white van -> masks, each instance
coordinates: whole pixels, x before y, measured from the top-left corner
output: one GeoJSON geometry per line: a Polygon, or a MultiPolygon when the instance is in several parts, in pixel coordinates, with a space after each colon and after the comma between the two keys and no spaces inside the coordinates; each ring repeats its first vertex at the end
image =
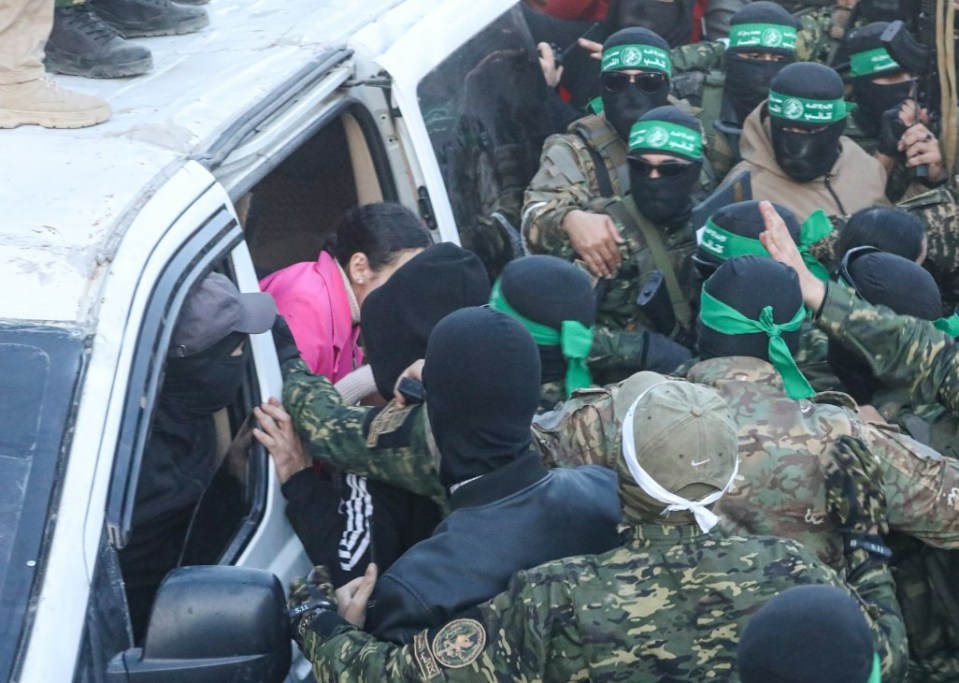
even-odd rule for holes
{"type": "MultiPolygon", "coordinates": [[[[212,0],[210,29],[192,36],[149,40],[157,71],[125,82],[66,79],[71,87],[105,96],[115,111],[110,122],[87,130],[51,131],[29,127],[0,132],[0,666],[0,680],[39,683],[110,681],[251,681],[284,679],[289,654],[258,653],[285,625],[272,577],[241,569],[232,587],[218,572],[182,570],[163,607],[156,605],[144,649],[133,649],[116,552],[128,540],[136,482],[173,324],[188,288],[213,269],[228,275],[245,291],[256,290],[258,277],[294,262],[312,260],[347,207],[392,198],[418,211],[439,240],[459,241],[479,252],[493,273],[514,253],[517,237],[503,218],[515,220],[523,188],[535,170],[543,135],[545,91],[532,40],[515,0],[212,0]],[[204,613],[190,601],[193,594],[224,597],[221,606],[204,613]],[[239,646],[251,624],[263,642],[239,646]]],[[[272,465],[261,448],[251,445],[234,499],[198,511],[193,528],[216,531],[183,548],[184,565],[233,565],[270,571],[285,583],[310,567],[286,520],[272,465]]],[[[221,419],[222,442],[228,443],[254,405],[282,389],[272,338],[257,334],[242,396],[221,419]]],[[[307,680],[310,668],[300,657],[287,680],[307,680]]]]}

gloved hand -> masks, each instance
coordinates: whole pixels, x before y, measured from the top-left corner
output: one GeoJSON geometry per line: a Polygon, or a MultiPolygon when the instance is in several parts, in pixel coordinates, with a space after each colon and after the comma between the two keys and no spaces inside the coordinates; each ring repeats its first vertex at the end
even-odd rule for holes
{"type": "Polygon", "coordinates": [[[878,462],[865,443],[859,439],[844,434],[832,450],[831,457],[822,464],[822,470],[826,480],[826,506],[830,516],[840,532],[849,536],[865,536],[875,533],[877,527],[880,533],[888,532],[886,512],[886,499],[883,488],[882,473],[878,462]]]}
{"type": "Polygon", "coordinates": [[[900,106],[888,110],[883,113],[881,118],[880,135],[878,149],[880,153],[895,159],[904,160],[904,155],[898,150],[898,145],[902,137],[906,130],[906,125],[900,120],[900,106]]]}
{"type": "Polygon", "coordinates": [[[272,333],[279,363],[281,366],[287,361],[293,359],[300,358],[300,354],[292,333],[290,328],[284,317],[278,314],[272,327],[272,333]]]}
{"type": "Polygon", "coordinates": [[[287,604],[290,621],[291,637],[302,647],[305,632],[317,614],[323,611],[329,611],[336,612],[335,593],[328,568],[317,564],[306,577],[296,579],[291,583],[289,597],[287,604]]]}
{"type": "Polygon", "coordinates": [[[644,332],[645,351],[643,355],[644,361],[640,369],[666,374],[674,373],[678,367],[693,357],[689,349],[659,333],[644,332]]]}

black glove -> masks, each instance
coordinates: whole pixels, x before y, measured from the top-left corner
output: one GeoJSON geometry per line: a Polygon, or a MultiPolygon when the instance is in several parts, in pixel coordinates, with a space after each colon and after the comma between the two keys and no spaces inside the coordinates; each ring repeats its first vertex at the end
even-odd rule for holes
{"type": "Polygon", "coordinates": [[[663,374],[669,374],[675,372],[677,368],[692,358],[692,354],[689,349],[659,333],[645,332],[644,337],[645,346],[640,369],[657,372],[663,374]]]}
{"type": "Polygon", "coordinates": [[[883,154],[890,157],[901,160],[905,159],[904,154],[898,150],[898,144],[907,129],[905,125],[900,119],[900,106],[885,111],[882,115],[881,121],[878,151],[883,154]]]}
{"type": "Polygon", "coordinates": [[[335,594],[331,581],[329,570],[324,566],[318,565],[313,568],[308,576],[294,580],[290,587],[290,596],[287,603],[290,620],[291,637],[302,648],[304,634],[314,619],[323,612],[331,612],[336,613],[335,594]]]}
{"type": "Polygon", "coordinates": [[[882,473],[878,462],[865,443],[859,439],[844,434],[833,449],[830,458],[821,465],[826,481],[826,505],[831,518],[839,531],[848,537],[866,537],[876,529],[883,533],[888,531],[886,512],[886,499],[883,487],[882,473]]]}
{"type": "Polygon", "coordinates": [[[281,366],[288,360],[300,358],[300,354],[292,333],[284,317],[278,314],[271,330],[273,337],[279,363],[281,366]]]}

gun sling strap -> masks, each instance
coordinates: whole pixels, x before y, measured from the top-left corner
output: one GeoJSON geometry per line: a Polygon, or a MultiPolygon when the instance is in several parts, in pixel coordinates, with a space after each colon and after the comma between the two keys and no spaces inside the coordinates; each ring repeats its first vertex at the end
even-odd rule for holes
{"type": "Polygon", "coordinates": [[[647,246],[650,250],[656,268],[662,272],[671,304],[679,326],[685,329],[691,329],[692,321],[692,311],[688,300],[684,293],[661,236],[655,226],[643,217],[626,206],[626,200],[612,202],[605,210],[613,219],[626,226],[636,226],[642,234],[647,246]]]}

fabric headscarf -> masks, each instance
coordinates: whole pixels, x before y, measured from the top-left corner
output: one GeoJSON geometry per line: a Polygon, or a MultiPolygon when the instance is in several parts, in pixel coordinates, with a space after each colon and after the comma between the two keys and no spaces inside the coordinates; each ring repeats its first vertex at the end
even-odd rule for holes
{"type": "Polygon", "coordinates": [[[818,683],[879,683],[881,679],[881,663],[875,651],[873,638],[859,603],[845,590],[834,586],[808,585],[790,588],[773,598],[754,614],[743,630],[737,648],[737,666],[742,683],[765,683],[811,681],[818,683]]]}
{"type": "Polygon", "coordinates": [[[840,138],[845,127],[847,105],[843,98],[844,90],[841,77],[831,67],[809,62],[798,62],[785,66],[771,81],[767,106],[770,122],[773,150],[777,163],[786,175],[798,182],[809,182],[830,172],[840,153],[840,138]],[[786,128],[796,128],[811,132],[794,132],[786,128]]]}
{"type": "Polygon", "coordinates": [[[551,256],[535,255],[514,260],[507,264],[498,280],[494,285],[489,306],[519,320],[532,335],[540,351],[543,383],[565,379],[567,395],[592,384],[590,373],[586,364],[592,344],[596,307],[595,298],[589,278],[584,272],[563,259],[551,256]]]}
{"type": "Polygon", "coordinates": [[[493,471],[517,459],[528,451],[530,444],[530,424],[539,404],[541,370],[538,350],[530,333],[515,319],[488,308],[470,308],[454,312],[439,322],[430,337],[426,352],[423,379],[428,398],[426,403],[431,429],[441,456],[439,477],[446,488],[493,471]]]}
{"type": "Polygon", "coordinates": [[[724,56],[725,83],[723,91],[724,120],[740,127],[747,116],[754,109],[767,97],[771,80],[782,68],[795,60],[797,36],[797,22],[785,9],[775,3],[764,0],[758,0],[747,5],[735,13],[730,21],[729,43],[724,56]],[[764,53],[782,56],[780,61],[755,60],[744,57],[745,53],[764,53]]]}
{"type": "Polygon", "coordinates": [[[660,90],[651,94],[644,93],[632,85],[620,93],[611,93],[602,88],[603,115],[624,141],[628,139],[632,124],[647,111],[666,104],[669,93],[669,79],[672,69],[668,45],[661,37],[644,28],[626,28],[615,33],[604,43],[601,64],[601,72],[631,70],[664,73],[667,78],[660,90]]]}
{"type": "Polygon", "coordinates": [[[389,280],[366,297],[361,311],[362,333],[366,357],[371,366],[378,391],[387,401],[393,397],[394,386],[400,374],[413,362],[424,357],[428,339],[437,322],[450,313],[460,308],[483,305],[488,301],[490,289],[486,270],[476,255],[451,243],[441,243],[424,250],[398,269],[389,280]]]}
{"type": "Polygon", "coordinates": [[[811,397],[814,392],[796,365],[793,356],[799,345],[799,331],[806,316],[797,275],[792,268],[770,259],[754,256],[741,256],[725,262],[705,283],[702,291],[698,333],[699,346],[702,357],[749,356],[770,362],[781,375],[788,397],[795,399],[811,397]]]}
{"type": "Polygon", "coordinates": [[[700,175],[703,153],[702,137],[700,123],[695,117],[672,106],[663,106],[651,110],[639,118],[632,127],[629,137],[630,192],[639,211],[655,224],[680,225],[687,221],[692,209],[692,189],[700,175]],[[672,156],[681,161],[693,163],[679,175],[653,178],[638,171],[632,159],[646,154],[656,154],[672,156]]]}

